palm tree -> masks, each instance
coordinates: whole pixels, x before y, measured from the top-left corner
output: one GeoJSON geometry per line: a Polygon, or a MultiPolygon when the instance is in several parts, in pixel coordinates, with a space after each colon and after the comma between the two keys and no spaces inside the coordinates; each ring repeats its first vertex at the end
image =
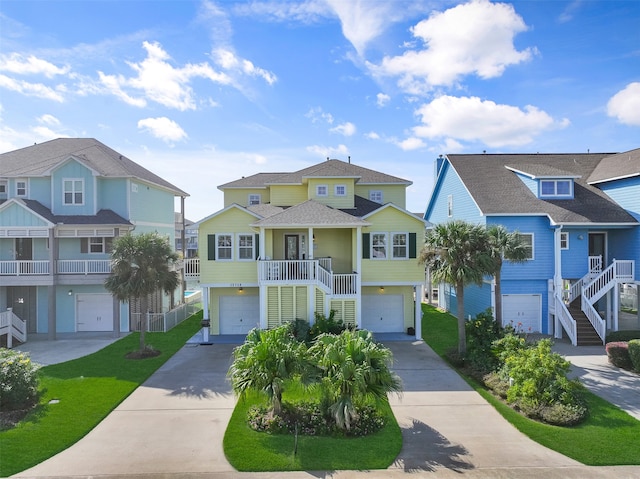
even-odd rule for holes
{"type": "Polygon", "coordinates": [[[357,405],[368,398],[377,402],[387,400],[388,392],[400,392],[402,388],[401,379],[390,368],[392,361],[392,352],[373,340],[371,333],[365,330],[354,331],[347,330],[338,335],[326,334],[319,336],[309,350],[311,356],[322,372],[322,388],[329,406],[329,411],[340,428],[350,429],[352,422],[358,418],[357,405]]]}
{"type": "Polygon", "coordinates": [[[455,220],[450,222],[438,224],[426,234],[425,245],[419,254],[419,262],[428,266],[436,283],[446,282],[455,286],[457,301],[458,338],[458,353],[463,356],[466,352],[466,341],[464,299],[464,287],[472,283],[481,284],[485,274],[492,274],[494,270],[493,260],[489,253],[488,236],[484,227],[459,220],[455,220]]]}
{"type": "Polygon", "coordinates": [[[280,415],[282,410],[282,396],[286,381],[298,375],[304,382],[310,369],[306,356],[306,346],[293,338],[288,325],[284,325],[270,330],[253,329],[249,332],[243,344],[235,348],[233,354],[234,360],[228,372],[234,392],[242,398],[250,391],[265,393],[271,403],[273,415],[280,415]]]}
{"type": "Polygon", "coordinates": [[[180,278],[174,266],[178,259],[177,255],[172,249],[167,238],[161,236],[156,233],[146,233],[138,235],[126,235],[114,240],[112,255],[112,273],[105,281],[105,288],[123,302],[132,299],[139,299],[141,307],[140,344],[140,351],[145,350],[145,334],[147,327],[147,299],[148,295],[160,289],[168,293],[173,292],[179,284],[180,278]]]}
{"type": "Polygon", "coordinates": [[[528,245],[522,241],[521,236],[516,232],[510,232],[502,225],[493,224],[487,227],[487,231],[489,242],[489,251],[494,263],[494,269],[492,273],[495,281],[495,317],[497,324],[502,325],[501,270],[504,260],[519,263],[525,262],[529,256],[528,245]]]}

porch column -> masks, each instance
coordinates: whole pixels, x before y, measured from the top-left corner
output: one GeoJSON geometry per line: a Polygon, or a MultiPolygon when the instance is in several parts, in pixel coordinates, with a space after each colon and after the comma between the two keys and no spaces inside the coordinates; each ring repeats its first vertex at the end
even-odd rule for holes
{"type": "Polygon", "coordinates": [[[313,228],[309,226],[308,231],[307,245],[308,250],[307,255],[307,259],[312,260],[314,259],[314,253],[313,248],[314,250],[313,237],[313,228]]]}
{"type": "Polygon", "coordinates": [[[559,295],[562,291],[562,271],[561,240],[562,226],[559,227],[554,230],[554,260],[555,264],[554,269],[554,295],[559,295]]]}
{"type": "Polygon", "coordinates": [[[260,241],[259,248],[259,258],[263,260],[267,259],[266,258],[265,247],[266,240],[264,227],[260,227],[259,230],[260,241]]]}
{"type": "Polygon", "coordinates": [[[57,273],[57,268],[58,246],[55,234],[55,228],[50,228],[49,231],[49,274],[51,278],[51,285],[47,287],[48,293],[48,318],[47,322],[48,334],[48,340],[55,340],[57,323],[56,318],[56,295],[57,273]]]}
{"type": "Polygon", "coordinates": [[[612,307],[613,313],[613,323],[612,327],[613,331],[619,331],[619,307],[620,291],[620,287],[617,281],[612,289],[613,301],[612,307]]]}
{"type": "Polygon", "coordinates": [[[417,341],[422,339],[421,325],[422,315],[422,298],[424,298],[425,291],[424,290],[424,284],[414,286],[415,302],[415,337],[417,341]]]}
{"type": "Polygon", "coordinates": [[[361,289],[362,267],[362,227],[358,226],[356,229],[356,315],[355,319],[357,328],[361,328],[362,314],[361,315],[362,307],[362,293],[361,289]]]}
{"type": "Polygon", "coordinates": [[[202,289],[203,312],[203,320],[208,320],[210,319],[209,310],[209,287],[203,286],[202,289]]]}

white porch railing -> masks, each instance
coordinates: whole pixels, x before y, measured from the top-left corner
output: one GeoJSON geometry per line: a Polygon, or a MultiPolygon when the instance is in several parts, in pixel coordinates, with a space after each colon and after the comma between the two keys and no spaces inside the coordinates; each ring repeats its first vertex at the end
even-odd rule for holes
{"type": "Polygon", "coordinates": [[[24,344],[27,340],[27,330],[26,321],[21,320],[11,309],[0,313],[0,336],[6,334],[7,334],[7,348],[10,349],[13,347],[13,338],[15,338],[24,344]]]}
{"type": "Polygon", "coordinates": [[[590,282],[584,285],[582,293],[591,305],[596,302],[601,298],[612,288],[615,283],[625,281],[634,281],[634,260],[614,260],[611,265],[604,270],[590,282]]]}
{"type": "Polygon", "coordinates": [[[298,283],[315,284],[325,290],[328,294],[346,296],[357,295],[357,273],[347,274],[336,274],[322,266],[331,264],[330,257],[316,260],[274,260],[258,261],[258,280],[260,284],[294,284],[298,283]]]}
{"type": "Polygon", "coordinates": [[[605,343],[606,331],[606,322],[599,314],[595,309],[591,303],[590,303],[583,294],[581,302],[581,308],[583,312],[603,342],[603,344],[605,343]]]}
{"type": "Polygon", "coordinates": [[[9,276],[44,275],[48,275],[50,271],[50,262],[47,260],[11,260],[7,261],[0,261],[0,275],[9,276]]]}
{"type": "Polygon", "coordinates": [[[107,274],[111,273],[111,260],[57,260],[57,274],[82,274],[86,275],[91,274],[107,274]]]}
{"type": "MultiPolygon", "coordinates": [[[[555,316],[561,324],[572,343],[572,345],[577,346],[577,323],[568,310],[564,302],[556,295],[554,299],[555,307],[555,316]]],[[[562,337],[561,332],[556,327],[556,338],[562,337]]]]}
{"type": "MultiPolygon", "coordinates": [[[[167,332],[180,323],[189,317],[202,309],[202,293],[199,291],[192,294],[186,298],[184,303],[169,311],[161,313],[147,313],[147,332],[167,332]]],[[[132,323],[132,331],[140,331],[142,313],[131,313],[132,323]]]]}
{"type": "Polygon", "coordinates": [[[184,260],[184,270],[185,278],[191,279],[195,279],[200,277],[200,258],[188,258],[184,260]]]}

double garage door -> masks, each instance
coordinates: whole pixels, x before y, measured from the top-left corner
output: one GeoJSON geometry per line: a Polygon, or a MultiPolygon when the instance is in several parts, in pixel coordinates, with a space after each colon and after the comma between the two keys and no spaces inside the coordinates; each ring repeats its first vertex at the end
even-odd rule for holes
{"type": "Polygon", "coordinates": [[[541,324],[542,310],[541,295],[533,294],[531,295],[525,294],[502,295],[503,321],[503,325],[507,325],[512,324],[518,331],[526,333],[536,333],[541,332],[541,324]]]}
{"type": "Polygon", "coordinates": [[[235,295],[233,296],[220,296],[219,302],[220,334],[246,334],[252,329],[259,326],[259,296],[255,295],[235,295]]]}
{"type": "Polygon", "coordinates": [[[76,294],[76,313],[77,331],[81,332],[88,331],[113,331],[113,297],[108,294],[76,294]]]}
{"type": "Polygon", "coordinates": [[[370,331],[379,333],[396,332],[404,332],[404,304],[403,295],[362,295],[362,328],[370,331]]]}

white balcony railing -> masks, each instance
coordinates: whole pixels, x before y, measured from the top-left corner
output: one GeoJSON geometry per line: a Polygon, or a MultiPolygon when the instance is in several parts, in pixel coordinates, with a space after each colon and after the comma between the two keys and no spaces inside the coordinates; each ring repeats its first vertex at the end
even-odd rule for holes
{"type": "Polygon", "coordinates": [[[81,274],[85,275],[94,274],[107,274],[111,273],[111,260],[57,260],[57,274],[81,274]]]}
{"type": "Polygon", "coordinates": [[[315,284],[322,288],[329,294],[345,296],[357,295],[357,273],[347,274],[335,274],[323,267],[323,264],[331,264],[325,259],[319,260],[274,260],[258,261],[258,280],[260,284],[269,284],[286,283],[291,284],[300,283],[315,284]]]}
{"type": "Polygon", "coordinates": [[[195,279],[200,277],[200,258],[189,258],[184,260],[184,270],[185,278],[195,279]]]}
{"type": "Polygon", "coordinates": [[[6,340],[8,349],[13,348],[13,340],[14,338],[23,343],[27,342],[27,331],[26,322],[13,313],[11,309],[0,313],[0,336],[6,334],[7,336],[6,340]]]}
{"type": "Polygon", "coordinates": [[[12,260],[10,261],[0,261],[0,276],[16,276],[39,275],[48,275],[50,271],[50,262],[47,260],[12,260]]]}

